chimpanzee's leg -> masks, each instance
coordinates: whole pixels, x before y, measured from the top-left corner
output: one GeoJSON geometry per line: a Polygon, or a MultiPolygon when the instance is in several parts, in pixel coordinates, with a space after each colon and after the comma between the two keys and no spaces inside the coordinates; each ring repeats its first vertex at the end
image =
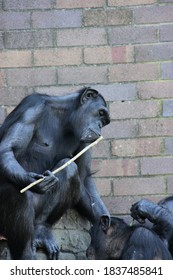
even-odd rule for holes
{"type": "Polygon", "coordinates": [[[85,217],[93,224],[98,222],[99,221],[101,216],[105,215],[110,216],[108,209],[106,207],[100,197],[97,191],[96,186],[92,177],[93,176],[89,176],[84,179],[82,190],[81,188],[80,198],[76,206],[76,210],[85,217]]]}
{"type": "MultiPolygon", "coordinates": [[[[49,192],[44,195],[44,201],[42,201],[42,210],[36,219],[35,227],[35,231],[33,243],[33,248],[36,253],[36,247],[44,247],[46,250],[50,259],[57,259],[58,257],[59,249],[57,244],[51,232],[51,226],[60,219],[67,209],[73,207],[77,203],[79,198],[81,184],[76,163],[72,163],[56,175],[59,179],[59,184],[56,186],[49,192]]],[[[59,162],[55,169],[67,162],[70,159],[64,159],[59,162]]],[[[39,197],[42,199],[42,196],[39,197]]]]}
{"type": "Polygon", "coordinates": [[[4,191],[3,187],[1,188],[0,195],[0,231],[7,239],[10,252],[12,259],[33,259],[32,248],[31,243],[34,230],[34,210],[32,202],[32,194],[30,193],[20,194],[16,188],[9,184],[5,186],[6,190],[4,191]]]}

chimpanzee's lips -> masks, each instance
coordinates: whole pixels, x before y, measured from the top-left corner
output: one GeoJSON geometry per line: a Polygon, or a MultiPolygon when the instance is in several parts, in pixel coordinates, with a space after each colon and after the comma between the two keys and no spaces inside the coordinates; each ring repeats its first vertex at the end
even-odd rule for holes
{"type": "Polygon", "coordinates": [[[88,129],[84,131],[80,140],[80,142],[85,143],[91,143],[98,139],[101,135],[100,132],[101,132],[98,128],[98,132],[96,129],[95,131],[91,129],[88,129]]]}
{"type": "Polygon", "coordinates": [[[81,143],[91,143],[97,140],[100,136],[101,135],[95,135],[97,134],[93,135],[89,135],[86,137],[82,137],[80,140],[81,143]]]}

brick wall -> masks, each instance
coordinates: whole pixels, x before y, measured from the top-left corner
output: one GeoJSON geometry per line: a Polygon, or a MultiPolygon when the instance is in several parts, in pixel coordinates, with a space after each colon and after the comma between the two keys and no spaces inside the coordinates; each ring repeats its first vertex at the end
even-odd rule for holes
{"type": "Polygon", "coordinates": [[[77,0],[30,0],[0,0],[0,123],[21,99],[28,94],[35,91],[58,95],[89,85],[99,90],[105,97],[109,105],[112,122],[103,132],[105,140],[93,149],[93,170],[99,170],[95,175],[98,189],[112,215],[127,215],[131,204],[143,196],[156,201],[173,193],[173,85],[173,0],[91,0],[87,1],[77,0]]]}

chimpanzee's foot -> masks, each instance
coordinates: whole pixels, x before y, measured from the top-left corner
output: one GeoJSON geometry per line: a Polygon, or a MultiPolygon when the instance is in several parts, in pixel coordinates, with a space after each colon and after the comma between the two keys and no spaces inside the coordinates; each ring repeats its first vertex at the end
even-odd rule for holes
{"type": "Polygon", "coordinates": [[[36,252],[37,248],[42,248],[46,250],[47,255],[48,259],[55,260],[57,260],[59,256],[59,248],[53,236],[49,227],[45,225],[38,225],[35,227],[35,231],[32,245],[34,254],[36,257],[36,252]]]}

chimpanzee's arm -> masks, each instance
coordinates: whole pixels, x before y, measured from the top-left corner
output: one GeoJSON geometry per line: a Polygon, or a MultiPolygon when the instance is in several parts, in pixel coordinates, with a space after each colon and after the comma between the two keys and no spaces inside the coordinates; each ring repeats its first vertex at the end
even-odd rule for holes
{"type": "Polygon", "coordinates": [[[18,121],[9,127],[7,132],[6,132],[2,138],[2,140],[0,146],[0,171],[3,177],[7,178],[10,181],[20,186],[24,185],[30,181],[30,175],[23,168],[19,163],[16,158],[15,154],[18,155],[25,154],[25,150],[27,147],[33,135],[35,124],[34,126],[34,122],[30,122],[28,118],[29,116],[27,111],[26,110],[25,114],[20,117],[18,121]]]}
{"type": "Polygon", "coordinates": [[[82,183],[82,187],[80,199],[76,207],[79,213],[83,214],[85,217],[93,223],[99,220],[102,215],[108,215],[109,217],[109,213],[106,207],[100,197],[97,191],[95,183],[91,173],[91,155],[90,151],[88,151],[82,156],[81,156],[77,162],[79,173],[82,183]]]}
{"type": "Polygon", "coordinates": [[[157,228],[158,233],[167,239],[169,239],[169,238],[173,231],[173,217],[169,210],[163,207],[148,200],[144,199],[143,199],[138,202],[132,205],[131,210],[131,216],[138,221],[143,223],[146,218],[156,226],[157,228]]]}
{"type": "MultiPolygon", "coordinates": [[[[20,115],[17,121],[10,126],[7,131],[5,131],[0,144],[0,175],[3,180],[8,181],[12,183],[20,189],[36,180],[43,177],[42,175],[31,172],[27,172],[20,164],[16,158],[19,156],[25,156],[25,151],[31,140],[34,134],[34,130],[41,113],[43,109],[43,104],[30,108],[20,115]]],[[[38,185],[32,189],[33,193],[35,191],[39,193],[44,193],[49,187],[49,182],[45,182],[38,185]]],[[[53,178],[54,181],[57,178],[53,178]]]]}

